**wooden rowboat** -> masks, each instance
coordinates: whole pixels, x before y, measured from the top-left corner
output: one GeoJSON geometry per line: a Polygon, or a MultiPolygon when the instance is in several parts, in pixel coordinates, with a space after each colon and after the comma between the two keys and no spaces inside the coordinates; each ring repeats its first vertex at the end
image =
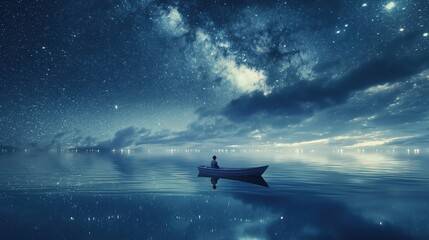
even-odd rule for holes
{"type": "Polygon", "coordinates": [[[265,171],[268,167],[268,165],[264,166],[249,168],[214,168],[206,166],[199,166],[198,169],[200,174],[203,175],[211,176],[224,177],[232,177],[253,176],[261,176],[265,171]]]}

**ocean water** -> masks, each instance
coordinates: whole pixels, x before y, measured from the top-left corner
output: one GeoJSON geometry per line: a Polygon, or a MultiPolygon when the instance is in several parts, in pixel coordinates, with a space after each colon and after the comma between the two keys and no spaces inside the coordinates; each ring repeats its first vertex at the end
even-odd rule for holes
{"type": "Polygon", "coordinates": [[[0,239],[429,239],[429,151],[371,151],[361,152],[351,151],[301,152],[287,151],[279,152],[253,151],[241,152],[217,153],[219,165],[226,167],[246,167],[270,165],[261,179],[250,182],[227,179],[214,179],[198,176],[197,165],[209,165],[213,152],[133,152],[129,153],[21,152],[0,154],[0,239]],[[213,182],[218,187],[213,189],[213,182]]]}

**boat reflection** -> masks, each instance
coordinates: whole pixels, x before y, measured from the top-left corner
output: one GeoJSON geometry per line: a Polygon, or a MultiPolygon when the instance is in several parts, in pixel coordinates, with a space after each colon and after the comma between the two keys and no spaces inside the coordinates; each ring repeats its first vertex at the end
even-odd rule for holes
{"type": "Polygon", "coordinates": [[[248,183],[262,186],[266,187],[270,187],[269,186],[262,176],[250,176],[230,177],[221,177],[203,174],[198,174],[198,177],[201,177],[210,178],[213,190],[217,188],[216,184],[217,185],[219,179],[223,179],[239,181],[248,183]]]}

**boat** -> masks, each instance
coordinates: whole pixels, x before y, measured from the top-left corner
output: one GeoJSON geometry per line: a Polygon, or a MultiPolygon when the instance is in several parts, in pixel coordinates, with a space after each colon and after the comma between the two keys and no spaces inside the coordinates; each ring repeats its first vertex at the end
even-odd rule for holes
{"type": "Polygon", "coordinates": [[[208,176],[221,177],[233,177],[254,176],[261,176],[265,171],[268,167],[270,165],[266,165],[266,166],[255,167],[251,168],[214,168],[207,166],[198,166],[199,174],[208,176]]]}

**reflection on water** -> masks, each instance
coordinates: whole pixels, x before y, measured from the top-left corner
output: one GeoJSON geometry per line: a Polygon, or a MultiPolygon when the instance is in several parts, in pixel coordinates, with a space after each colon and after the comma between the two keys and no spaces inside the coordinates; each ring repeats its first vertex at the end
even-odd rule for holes
{"type": "Polygon", "coordinates": [[[231,177],[222,177],[212,176],[208,175],[198,174],[198,177],[203,177],[210,178],[211,184],[212,184],[212,188],[215,189],[218,187],[216,186],[220,178],[221,179],[232,180],[239,181],[252,184],[258,185],[266,187],[270,187],[269,186],[263,177],[259,176],[251,176],[231,177]]]}
{"type": "Polygon", "coordinates": [[[212,188],[215,189],[218,187],[216,186],[218,182],[219,178],[220,177],[210,177],[211,179],[212,188]]]}
{"type": "Polygon", "coordinates": [[[319,154],[271,153],[218,155],[220,164],[226,167],[248,167],[269,164],[269,168],[260,179],[228,179],[198,176],[197,166],[210,163],[211,153],[194,153],[169,155],[144,153],[127,155],[116,154],[62,153],[17,153],[0,155],[0,234],[7,239],[60,239],[65,238],[94,239],[429,239],[429,191],[429,164],[427,153],[412,155],[397,153],[368,153],[344,152],[340,154],[319,154]]]}

